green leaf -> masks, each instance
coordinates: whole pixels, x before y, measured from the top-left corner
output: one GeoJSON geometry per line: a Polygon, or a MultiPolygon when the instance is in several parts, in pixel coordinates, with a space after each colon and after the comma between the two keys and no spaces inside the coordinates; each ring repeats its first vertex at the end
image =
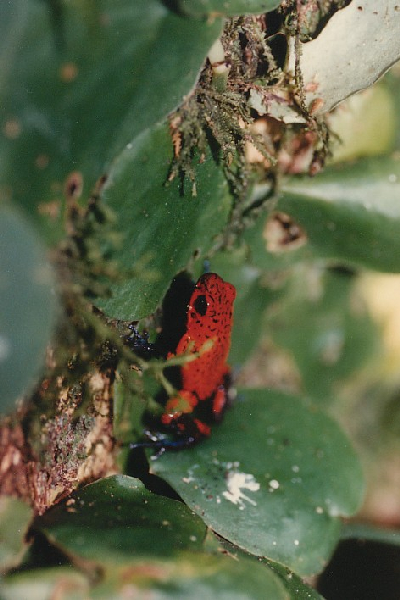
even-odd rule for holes
{"type": "Polygon", "coordinates": [[[28,525],[33,515],[32,509],[23,502],[16,498],[2,496],[0,499],[0,574],[12,566],[15,566],[22,554],[25,547],[24,539],[28,525]]]}
{"type": "Polygon", "coordinates": [[[78,171],[83,175],[84,195],[89,195],[95,182],[103,173],[118,152],[141,131],[162,119],[180,103],[183,96],[193,88],[208,50],[221,32],[222,21],[218,18],[211,21],[182,18],[157,0],[105,0],[99,3],[57,1],[52,3],[34,0],[16,0],[0,20],[0,64],[2,68],[0,87],[1,120],[0,125],[0,160],[2,167],[0,182],[3,191],[36,217],[50,241],[63,234],[63,191],[66,178],[72,171],[78,171]]]}
{"type": "Polygon", "coordinates": [[[122,282],[112,284],[112,298],[99,301],[100,306],[111,316],[127,320],[140,319],[156,310],[176,273],[185,268],[195,252],[204,253],[211,247],[213,237],[222,230],[227,221],[230,207],[230,200],[227,184],[220,167],[209,153],[203,163],[196,166],[196,180],[197,196],[192,196],[192,183],[186,180],[183,191],[179,180],[166,183],[169,168],[172,158],[172,143],[166,123],[140,134],[121,154],[112,167],[109,181],[104,190],[104,199],[114,211],[117,219],[116,229],[120,235],[121,243],[115,255],[120,270],[126,274],[122,282]]]}
{"type": "Polygon", "coordinates": [[[206,530],[202,521],[180,502],[156,495],[146,490],[140,481],[127,476],[117,475],[99,481],[86,487],[72,495],[68,502],[57,506],[36,521],[35,528],[45,534],[50,541],[75,560],[82,558],[110,565],[128,563],[134,556],[171,556],[179,550],[189,549],[194,550],[201,548],[206,530]]]}
{"type": "Polygon", "coordinates": [[[249,14],[258,14],[268,12],[273,10],[279,6],[281,0],[178,0],[178,4],[183,12],[192,15],[205,15],[211,13],[214,15],[231,16],[249,14]]]}
{"type": "Polygon", "coordinates": [[[400,272],[400,238],[398,234],[400,223],[400,187],[397,182],[400,176],[399,162],[389,157],[380,158],[359,161],[356,165],[331,168],[322,175],[314,178],[312,182],[308,179],[293,179],[284,186],[284,190],[277,204],[277,210],[287,213],[304,229],[308,238],[308,244],[299,251],[299,256],[321,257],[332,262],[373,269],[383,272],[400,272]]]}
{"type": "Polygon", "coordinates": [[[44,364],[45,352],[55,320],[56,306],[54,277],[43,248],[31,226],[17,213],[3,207],[0,211],[0,382],[1,393],[0,400],[0,412],[10,410],[18,397],[27,391],[44,364]]]}
{"type": "Polygon", "coordinates": [[[349,442],[337,425],[323,413],[308,407],[298,398],[266,390],[244,390],[239,393],[242,398],[227,415],[222,425],[215,428],[211,439],[185,452],[167,453],[152,463],[153,471],[167,480],[190,507],[201,515],[205,522],[224,538],[253,554],[280,562],[301,575],[307,575],[321,571],[339,538],[339,515],[350,516],[359,507],[363,494],[363,479],[359,462],[349,442]]]}
{"type": "Polygon", "coordinates": [[[303,265],[293,272],[281,302],[270,315],[267,312],[266,329],[275,344],[289,352],[294,359],[302,379],[302,388],[307,395],[320,405],[328,405],[337,394],[339,386],[363,368],[380,350],[377,335],[377,328],[357,294],[356,285],[357,281],[354,275],[345,270],[325,271],[315,265],[303,265]]]}

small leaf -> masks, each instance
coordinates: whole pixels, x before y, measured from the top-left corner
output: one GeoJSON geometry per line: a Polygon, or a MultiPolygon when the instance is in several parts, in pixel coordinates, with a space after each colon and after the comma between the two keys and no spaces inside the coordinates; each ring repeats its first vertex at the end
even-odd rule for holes
{"type": "Polygon", "coordinates": [[[323,258],[337,263],[358,266],[383,272],[400,272],[400,238],[398,234],[400,222],[400,187],[398,181],[400,174],[398,161],[388,157],[360,160],[356,165],[332,168],[312,181],[305,179],[293,179],[284,187],[284,191],[278,202],[277,209],[290,215],[304,230],[308,239],[307,245],[300,250],[302,256],[311,256],[323,258]]]}
{"type": "Polygon", "coordinates": [[[357,510],[363,496],[363,481],[360,464],[349,442],[334,421],[314,408],[309,408],[298,398],[266,390],[242,390],[242,397],[228,413],[222,425],[214,428],[212,438],[185,452],[165,454],[152,464],[153,471],[167,480],[191,508],[200,514],[206,523],[224,538],[253,554],[267,557],[283,564],[300,575],[309,575],[322,569],[338,540],[340,525],[337,517],[351,515],[357,510]]]}

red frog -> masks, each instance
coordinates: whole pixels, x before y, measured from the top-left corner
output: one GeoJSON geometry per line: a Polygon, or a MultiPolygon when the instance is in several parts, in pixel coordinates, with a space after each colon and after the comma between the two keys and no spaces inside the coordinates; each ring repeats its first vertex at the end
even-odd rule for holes
{"type": "Polygon", "coordinates": [[[196,358],[183,364],[181,370],[182,387],[176,395],[168,399],[162,419],[162,423],[175,429],[178,434],[185,436],[188,445],[202,438],[210,435],[211,427],[191,414],[199,403],[206,401],[211,410],[210,414],[211,420],[220,420],[227,401],[226,383],[229,379],[230,370],[227,361],[230,345],[233,320],[233,304],[236,294],[234,286],[226,282],[215,273],[206,273],[200,277],[196,284],[187,308],[187,317],[186,330],[179,342],[175,354],[170,353],[168,357],[198,354],[196,358]]]}

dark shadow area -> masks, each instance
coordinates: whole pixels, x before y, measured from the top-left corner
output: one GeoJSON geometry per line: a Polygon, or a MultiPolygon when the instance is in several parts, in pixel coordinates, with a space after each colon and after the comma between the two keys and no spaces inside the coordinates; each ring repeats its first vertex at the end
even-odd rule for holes
{"type": "Polygon", "coordinates": [[[178,1],[176,0],[161,0],[161,4],[162,4],[169,10],[179,15],[183,15],[184,13],[180,10],[178,1]]]}
{"type": "Polygon", "coordinates": [[[149,470],[149,464],[145,453],[145,449],[141,447],[137,447],[130,451],[127,463],[126,474],[141,480],[142,482],[149,491],[155,494],[164,496],[174,500],[181,500],[180,496],[175,491],[168,483],[159,477],[150,473],[149,470]]]}
{"type": "Polygon", "coordinates": [[[194,283],[190,277],[186,272],[182,272],[174,278],[170,287],[167,292],[162,305],[162,310],[161,331],[155,343],[159,356],[167,356],[168,352],[174,352],[186,329],[187,313],[187,306],[194,289],[194,283]]]}
{"type": "Polygon", "coordinates": [[[347,540],[340,543],[332,559],[318,581],[317,591],[327,600],[400,600],[400,547],[382,543],[359,540],[347,540]]]}

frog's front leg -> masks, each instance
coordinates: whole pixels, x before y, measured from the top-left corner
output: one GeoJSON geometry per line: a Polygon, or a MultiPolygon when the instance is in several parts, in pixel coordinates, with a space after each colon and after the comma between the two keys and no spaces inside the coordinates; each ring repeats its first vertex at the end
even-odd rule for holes
{"type": "Polygon", "coordinates": [[[168,425],[181,415],[188,413],[192,413],[198,402],[198,398],[193,392],[182,389],[175,395],[169,398],[165,407],[164,413],[162,416],[162,422],[164,425],[168,425]]]}
{"type": "Polygon", "coordinates": [[[180,390],[178,394],[169,399],[167,403],[161,419],[162,424],[174,430],[180,435],[190,438],[196,441],[204,437],[208,437],[211,433],[211,428],[200,420],[193,417],[193,411],[198,403],[197,395],[187,390],[180,390]]]}

